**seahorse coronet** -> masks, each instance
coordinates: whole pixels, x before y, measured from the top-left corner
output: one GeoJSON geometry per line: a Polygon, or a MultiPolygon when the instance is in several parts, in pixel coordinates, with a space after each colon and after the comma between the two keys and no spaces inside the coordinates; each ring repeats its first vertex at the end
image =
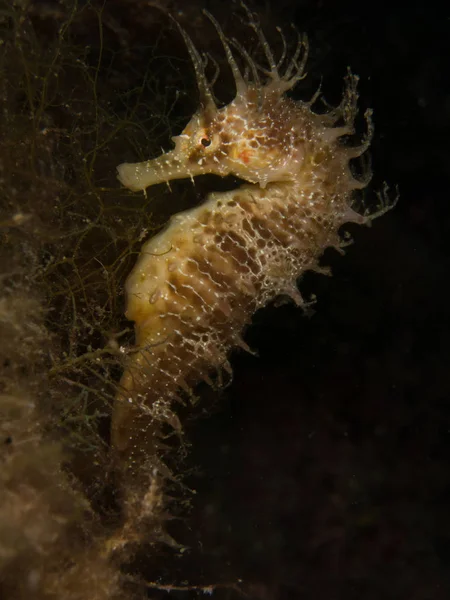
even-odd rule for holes
{"type": "Polygon", "coordinates": [[[268,63],[266,80],[261,82],[257,67],[244,49],[240,52],[248,63],[250,76],[244,78],[232,53],[231,44],[214,18],[208,14],[220,37],[236,86],[236,97],[227,105],[218,109],[211,92],[200,56],[186,32],[180,28],[194,66],[200,97],[199,108],[180,135],[174,137],[175,148],[157,158],[141,163],[118,165],[118,177],[123,185],[135,191],[163,182],[210,173],[223,176],[231,174],[246,182],[232,191],[210,193],[202,204],[172,217],[165,229],[146,242],[126,283],[127,318],[135,322],[136,350],[130,355],[123,374],[113,413],[112,442],[131,471],[140,469],[141,463],[158,450],[159,427],[163,421],[179,432],[182,426],[175,412],[180,393],[187,393],[215,369],[228,368],[229,351],[236,345],[247,347],[241,333],[256,311],[281,295],[288,295],[299,305],[305,304],[297,288],[297,280],[307,270],[320,270],[318,260],[326,248],[343,246],[338,229],[346,222],[367,223],[370,218],[359,214],[352,208],[356,191],[367,186],[371,173],[359,182],[352,174],[349,162],[368,150],[373,128],[367,111],[368,133],[359,147],[348,147],[340,138],[354,134],[354,121],[357,110],[357,77],[348,72],[342,104],[322,114],[314,113],[311,102],[295,101],[285,94],[304,76],[307,47],[306,38],[299,36],[299,42],[283,75],[255,18],[247,11],[251,27],[256,33],[268,63]]]}

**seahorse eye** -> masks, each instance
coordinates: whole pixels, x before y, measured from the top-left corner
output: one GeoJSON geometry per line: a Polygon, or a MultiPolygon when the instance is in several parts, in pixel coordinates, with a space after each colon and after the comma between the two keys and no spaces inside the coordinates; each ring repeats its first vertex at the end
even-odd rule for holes
{"type": "Polygon", "coordinates": [[[208,138],[205,137],[201,139],[201,144],[205,147],[206,147],[210,146],[211,142],[212,141],[208,138]]]}

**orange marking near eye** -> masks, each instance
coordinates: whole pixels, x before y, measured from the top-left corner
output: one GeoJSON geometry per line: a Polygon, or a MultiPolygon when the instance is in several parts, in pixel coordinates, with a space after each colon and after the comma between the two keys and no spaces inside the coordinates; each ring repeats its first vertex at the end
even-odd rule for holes
{"type": "Polygon", "coordinates": [[[239,155],[239,159],[247,165],[250,160],[250,152],[247,150],[243,150],[239,155]]]}

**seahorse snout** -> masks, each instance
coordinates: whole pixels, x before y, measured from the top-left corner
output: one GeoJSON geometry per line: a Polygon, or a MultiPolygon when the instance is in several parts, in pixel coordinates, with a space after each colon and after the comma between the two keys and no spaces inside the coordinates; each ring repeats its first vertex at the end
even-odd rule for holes
{"type": "Polygon", "coordinates": [[[156,184],[169,181],[174,179],[187,177],[191,174],[187,172],[175,150],[167,153],[155,159],[140,163],[122,163],[117,167],[118,177],[119,181],[126,187],[134,191],[139,191],[156,184]]]}

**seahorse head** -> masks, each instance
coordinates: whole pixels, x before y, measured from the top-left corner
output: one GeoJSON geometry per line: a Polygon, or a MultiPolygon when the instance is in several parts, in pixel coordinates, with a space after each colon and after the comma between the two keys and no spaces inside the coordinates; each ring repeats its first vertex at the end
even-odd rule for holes
{"type": "MultiPolygon", "coordinates": [[[[234,100],[224,107],[218,108],[205,74],[204,62],[186,32],[178,25],[186,43],[195,70],[200,98],[200,106],[180,135],[174,137],[175,149],[153,160],[134,164],[124,163],[118,167],[119,180],[127,187],[133,190],[141,190],[157,183],[209,173],[224,176],[231,174],[252,183],[257,183],[264,187],[270,182],[289,180],[297,170],[295,166],[301,163],[304,155],[303,140],[300,132],[305,130],[298,122],[302,115],[299,105],[285,96],[285,92],[294,86],[303,75],[307,54],[307,42],[305,36],[299,36],[296,50],[281,76],[279,70],[286,57],[286,51],[277,64],[262,31],[247,8],[250,24],[258,36],[270,69],[259,67],[242,47],[233,42],[247,63],[247,76],[243,76],[231,51],[230,44],[214,17],[206,13],[216,28],[223,45],[227,59],[234,78],[236,93],[234,100]],[[261,82],[258,71],[265,72],[265,82],[261,82]]],[[[305,107],[305,120],[311,114],[305,107]]]]}

